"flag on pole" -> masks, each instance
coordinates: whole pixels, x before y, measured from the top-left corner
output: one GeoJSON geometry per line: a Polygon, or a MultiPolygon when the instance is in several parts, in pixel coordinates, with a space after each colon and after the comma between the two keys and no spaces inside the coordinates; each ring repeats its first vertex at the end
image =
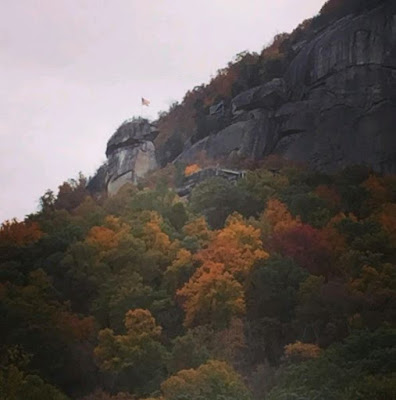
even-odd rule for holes
{"type": "Polygon", "coordinates": [[[148,106],[150,105],[150,101],[142,97],[141,100],[142,107],[143,106],[148,106]]]}

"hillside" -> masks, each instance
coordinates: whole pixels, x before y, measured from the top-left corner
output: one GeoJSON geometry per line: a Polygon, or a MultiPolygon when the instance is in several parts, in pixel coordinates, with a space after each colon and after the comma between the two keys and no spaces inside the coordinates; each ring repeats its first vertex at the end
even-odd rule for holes
{"type": "MultiPolygon", "coordinates": [[[[211,177],[195,186],[188,200],[182,200],[171,188],[177,175],[158,171],[137,187],[127,183],[115,196],[98,200],[90,196],[83,177],[60,185],[58,194],[47,193],[41,198],[42,210],[22,222],[12,221],[0,227],[0,296],[1,344],[0,399],[47,399],[122,400],[152,397],[159,400],[194,399],[327,399],[391,399],[395,388],[394,348],[396,341],[396,251],[396,176],[382,176],[364,167],[353,167],[332,175],[314,172],[282,160],[270,159],[260,167],[246,172],[246,176],[234,183],[220,177],[211,177]]],[[[195,173],[196,168],[189,167],[185,174],[195,173]]]]}
{"type": "Polygon", "coordinates": [[[139,117],[123,123],[107,142],[107,162],[89,182],[83,175],[60,184],[58,192],[47,191],[40,199],[40,210],[21,221],[5,221],[0,228],[0,400],[361,400],[380,400],[396,398],[396,185],[393,132],[395,119],[395,3],[390,1],[356,0],[329,0],[318,16],[301,24],[293,33],[280,35],[260,54],[242,54],[207,85],[189,91],[184,100],[152,123],[139,117]],[[349,44],[351,31],[355,39],[354,46],[349,44]]]}

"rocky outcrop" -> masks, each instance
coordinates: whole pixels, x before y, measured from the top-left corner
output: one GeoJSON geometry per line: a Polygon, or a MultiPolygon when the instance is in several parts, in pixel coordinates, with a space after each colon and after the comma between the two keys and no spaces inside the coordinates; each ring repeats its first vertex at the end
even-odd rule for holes
{"type": "Polygon", "coordinates": [[[396,172],[396,3],[388,0],[382,6],[359,15],[350,15],[335,22],[314,36],[311,40],[301,44],[283,79],[276,79],[264,85],[253,88],[235,97],[232,102],[234,121],[231,125],[199,141],[179,155],[178,160],[189,161],[200,151],[205,150],[208,156],[215,158],[236,154],[242,157],[261,158],[268,154],[277,153],[293,160],[305,162],[320,170],[331,171],[347,165],[365,163],[382,172],[396,172]]]}
{"type": "Polygon", "coordinates": [[[204,113],[200,104],[196,104],[197,114],[194,131],[183,135],[177,129],[157,151],[153,142],[158,132],[147,120],[137,119],[125,122],[108,141],[106,153],[108,161],[90,183],[99,192],[104,186],[110,195],[116,193],[125,182],[135,182],[149,171],[157,167],[157,159],[162,166],[170,161],[190,163],[203,152],[212,159],[241,158],[260,159],[271,154],[279,154],[292,160],[304,162],[317,169],[330,172],[348,165],[365,163],[381,172],[396,172],[396,2],[391,0],[373,0],[369,11],[357,11],[325,25],[315,26],[302,38],[297,36],[296,43],[291,42],[287,53],[288,67],[283,76],[245,91],[233,98],[218,102],[204,113]]]}
{"type": "Polygon", "coordinates": [[[135,183],[147,173],[157,167],[155,148],[153,141],[158,133],[154,125],[150,124],[146,119],[134,119],[125,122],[121,125],[109,140],[107,144],[106,155],[108,159],[106,170],[106,184],[107,192],[111,195],[115,194],[125,183],[130,182],[135,183]]]}
{"type": "Polygon", "coordinates": [[[242,110],[251,110],[259,108],[274,109],[283,103],[284,103],[287,97],[285,83],[283,79],[276,78],[271,81],[263,85],[258,86],[242,93],[235,97],[232,101],[232,111],[235,113],[242,110]]]}

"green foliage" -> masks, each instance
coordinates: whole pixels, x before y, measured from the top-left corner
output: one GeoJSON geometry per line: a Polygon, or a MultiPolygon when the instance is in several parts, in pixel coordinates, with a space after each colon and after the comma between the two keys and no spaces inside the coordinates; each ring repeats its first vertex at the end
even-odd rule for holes
{"type": "Polygon", "coordinates": [[[95,349],[95,355],[102,370],[122,374],[133,378],[128,384],[127,388],[141,394],[149,393],[157,388],[163,377],[164,371],[164,366],[165,350],[158,340],[161,332],[161,327],[157,326],[154,319],[149,311],[141,309],[137,309],[128,311],[125,316],[125,327],[127,331],[125,335],[115,335],[111,329],[104,329],[99,332],[98,341],[98,345],[95,349]]]}
{"type": "Polygon", "coordinates": [[[297,295],[300,284],[304,281],[308,274],[302,269],[291,259],[274,256],[264,261],[260,261],[255,264],[248,279],[246,288],[247,298],[247,313],[250,318],[255,319],[267,317],[272,318],[277,318],[283,322],[291,321],[294,315],[294,311],[297,304],[297,295]]]}
{"type": "Polygon", "coordinates": [[[186,369],[196,368],[208,361],[210,353],[207,347],[206,333],[205,328],[200,327],[187,331],[186,335],[177,337],[173,342],[173,348],[168,363],[168,369],[171,374],[173,374],[181,370],[186,369]]]}
{"type": "MultiPolygon", "coordinates": [[[[277,159],[267,161],[235,184],[221,178],[208,179],[194,188],[190,199],[180,200],[169,183],[178,170],[172,167],[147,178],[138,187],[127,185],[113,198],[98,200],[88,196],[77,181],[65,184],[57,197],[48,191],[42,198],[42,210],[21,222],[12,221],[2,225],[0,240],[0,339],[0,398],[65,398],[61,391],[72,398],[111,400],[153,396],[159,400],[204,398],[215,399],[252,398],[242,381],[249,381],[257,398],[284,399],[388,399],[394,393],[394,332],[390,329],[396,322],[395,232],[395,177],[375,175],[367,168],[352,167],[334,175],[313,172],[277,159]],[[236,374],[231,365],[244,376],[236,374]]],[[[271,50],[283,55],[290,39],[282,35],[271,50]]]]}
{"type": "Polygon", "coordinates": [[[239,187],[234,185],[223,178],[210,178],[196,186],[191,193],[190,206],[193,212],[204,215],[206,218],[210,226],[214,228],[220,228],[224,225],[225,221],[229,215],[236,211],[244,215],[247,211],[246,195],[239,187]]]}
{"type": "Polygon", "coordinates": [[[59,400],[68,400],[68,397],[56,388],[46,383],[37,375],[28,375],[23,372],[13,365],[11,365],[0,371],[0,398],[7,400],[40,400],[44,399],[59,400]]]}
{"type": "Polygon", "coordinates": [[[250,394],[239,375],[228,365],[224,362],[216,361],[211,361],[202,365],[197,369],[183,370],[166,380],[161,386],[162,391],[166,400],[175,400],[180,399],[199,400],[203,399],[212,400],[226,399],[233,400],[247,400],[251,398],[250,394]]]}
{"type": "Polygon", "coordinates": [[[331,400],[359,398],[366,399],[370,394],[379,399],[386,398],[382,394],[390,393],[394,385],[394,376],[396,369],[394,361],[395,357],[395,350],[394,345],[396,338],[396,331],[391,329],[382,329],[375,332],[363,331],[351,335],[343,343],[333,345],[318,358],[305,362],[287,367],[276,387],[270,392],[268,399],[273,400],[322,398],[331,400]]]}

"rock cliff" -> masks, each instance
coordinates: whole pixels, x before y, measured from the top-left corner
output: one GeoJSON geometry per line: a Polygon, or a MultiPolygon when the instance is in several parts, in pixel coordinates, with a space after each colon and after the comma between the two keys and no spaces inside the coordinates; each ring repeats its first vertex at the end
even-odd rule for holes
{"type": "Polygon", "coordinates": [[[107,143],[106,155],[108,159],[106,170],[105,184],[107,191],[110,195],[115,194],[121,186],[128,182],[132,182],[136,183],[138,179],[142,177],[151,170],[157,168],[155,149],[153,141],[157,133],[156,127],[144,119],[133,119],[123,123],[112,136],[107,143]]]}
{"type": "MultiPolygon", "coordinates": [[[[178,125],[177,119],[170,121],[175,133],[168,137],[166,146],[154,146],[157,129],[146,120],[136,119],[124,123],[109,140],[106,153],[108,161],[103,185],[111,195],[127,182],[135,182],[149,171],[157,168],[158,159],[161,165],[179,161],[190,163],[204,150],[209,158],[243,158],[260,159],[271,154],[279,154],[289,159],[307,163],[316,169],[330,172],[348,165],[365,163],[381,172],[396,172],[396,0],[360,0],[370,3],[370,7],[360,8],[358,12],[351,12],[310,29],[308,34],[293,37],[287,55],[287,66],[278,77],[246,90],[239,91],[233,98],[225,98],[207,108],[196,130],[184,135],[185,143],[181,142],[180,135],[184,128],[178,125]]],[[[178,111],[179,117],[188,114],[182,109],[178,111]]]]}
{"type": "Polygon", "coordinates": [[[258,159],[270,154],[276,153],[290,159],[309,163],[314,168],[330,171],[352,164],[367,163],[375,169],[384,172],[396,172],[396,2],[389,1],[376,8],[359,15],[349,15],[333,23],[314,36],[309,42],[298,44],[299,50],[291,62],[283,78],[274,80],[241,93],[232,100],[233,123],[224,129],[201,140],[183,151],[176,160],[188,161],[204,149],[211,158],[222,157],[232,154],[258,159]]]}

